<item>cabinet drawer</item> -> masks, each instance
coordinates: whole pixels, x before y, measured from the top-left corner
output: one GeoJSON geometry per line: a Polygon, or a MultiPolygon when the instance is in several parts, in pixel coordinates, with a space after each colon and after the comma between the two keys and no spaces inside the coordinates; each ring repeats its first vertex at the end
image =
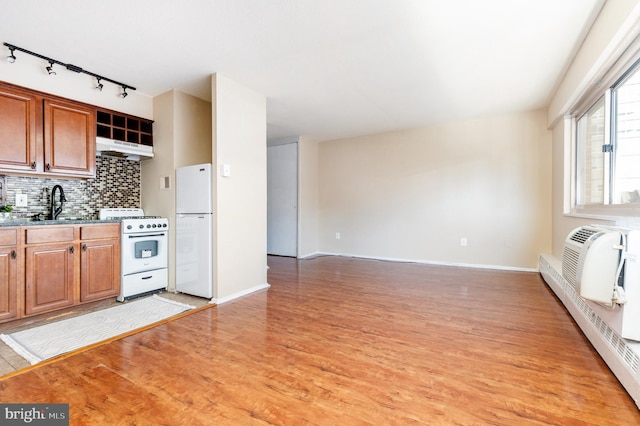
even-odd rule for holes
{"type": "Polygon", "coordinates": [[[10,229],[0,229],[0,245],[16,245],[17,243],[17,229],[13,228],[14,229],[8,228],[10,229]]]}
{"type": "Polygon", "coordinates": [[[105,224],[93,225],[81,226],[80,235],[81,240],[100,239],[109,239],[118,238],[120,235],[120,223],[114,223],[112,224],[105,224]]]}
{"type": "Polygon", "coordinates": [[[72,241],[74,240],[74,227],[58,226],[51,226],[53,227],[41,228],[30,228],[26,229],[26,244],[33,244],[59,242],[72,241]]]}

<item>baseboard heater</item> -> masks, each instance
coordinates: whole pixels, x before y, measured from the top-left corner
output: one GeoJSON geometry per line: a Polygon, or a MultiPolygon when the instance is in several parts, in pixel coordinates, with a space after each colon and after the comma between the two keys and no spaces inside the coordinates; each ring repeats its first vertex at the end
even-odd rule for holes
{"type": "Polygon", "coordinates": [[[635,307],[629,305],[612,310],[587,300],[580,295],[575,286],[567,281],[562,274],[562,262],[554,256],[547,254],[541,254],[539,258],[539,269],[544,280],[565,306],[590,342],[638,406],[640,409],[640,343],[634,340],[622,338],[620,331],[625,308],[630,313],[629,309],[635,307]]]}

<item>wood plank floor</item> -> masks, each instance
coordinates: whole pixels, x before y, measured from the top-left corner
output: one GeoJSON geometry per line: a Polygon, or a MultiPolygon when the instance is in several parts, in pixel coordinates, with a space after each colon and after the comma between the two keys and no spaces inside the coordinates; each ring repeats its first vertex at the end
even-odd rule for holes
{"type": "Polygon", "coordinates": [[[396,263],[324,256],[308,260],[268,257],[270,289],[186,317],[36,369],[0,382],[1,402],[70,403],[71,425],[262,425],[266,424],[375,425],[439,424],[480,425],[640,425],[640,412],[538,274],[396,263]]]}

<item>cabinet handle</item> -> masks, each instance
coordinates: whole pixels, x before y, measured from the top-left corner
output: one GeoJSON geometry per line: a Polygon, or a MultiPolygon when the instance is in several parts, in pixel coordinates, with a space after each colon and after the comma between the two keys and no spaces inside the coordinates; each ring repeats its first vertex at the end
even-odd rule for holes
{"type": "Polygon", "coordinates": [[[74,246],[70,246],[69,250],[71,254],[72,253],[73,254],[75,250],[74,251],[74,246]]]}
{"type": "Polygon", "coordinates": [[[47,169],[45,170],[49,170],[47,171],[51,170],[51,168],[50,163],[47,163],[45,168],[47,169]]]}
{"type": "Polygon", "coordinates": [[[17,258],[17,254],[16,250],[12,250],[11,254],[11,258],[14,259],[16,259],[17,258]]]}
{"type": "Polygon", "coordinates": [[[82,250],[86,252],[87,250],[87,245],[85,244],[82,245],[82,250]]]}
{"type": "Polygon", "coordinates": [[[31,165],[31,169],[35,170],[36,168],[36,162],[32,162],[31,165]]]}

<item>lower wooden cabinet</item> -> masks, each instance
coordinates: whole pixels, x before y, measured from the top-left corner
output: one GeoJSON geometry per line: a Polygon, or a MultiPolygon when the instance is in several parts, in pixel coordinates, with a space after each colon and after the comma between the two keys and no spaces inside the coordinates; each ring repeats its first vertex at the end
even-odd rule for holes
{"type": "Polygon", "coordinates": [[[80,302],[88,302],[118,295],[120,290],[120,233],[119,224],[110,226],[105,225],[101,228],[92,228],[82,227],[81,232],[81,239],[80,288],[80,302]]]}
{"type": "Polygon", "coordinates": [[[78,304],[118,296],[120,289],[120,223],[100,223],[83,225],[60,225],[13,227],[0,227],[0,322],[5,322],[24,317],[49,312],[78,304]]]}
{"type": "Polygon", "coordinates": [[[16,246],[0,246],[0,321],[5,321],[17,318],[18,313],[17,308],[17,303],[18,299],[17,292],[18,287],[17,274],[17,250],[16,246]]]}
{"type": "Polygon", "coordinates": [[[25,314],[30,315],[42,313],[67,307],[74,304],[73,289],[75,274],[74,266],[75,248],[72,242],[26,247],[25,284],[25,314]]]}

